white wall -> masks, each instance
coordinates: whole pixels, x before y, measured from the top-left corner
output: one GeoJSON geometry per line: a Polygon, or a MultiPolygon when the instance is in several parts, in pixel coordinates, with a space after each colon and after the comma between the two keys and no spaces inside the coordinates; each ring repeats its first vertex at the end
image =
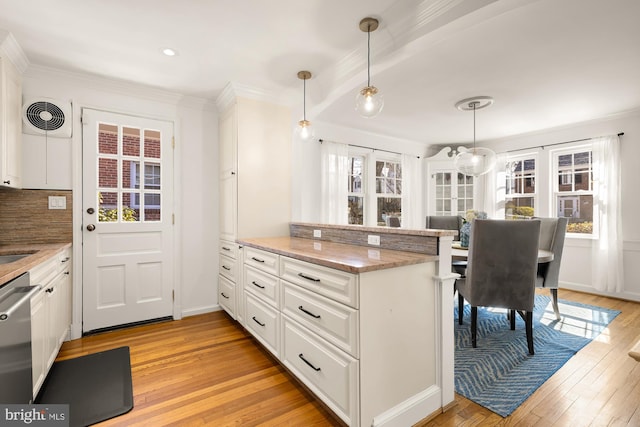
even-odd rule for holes
{"type": "MultiPolygon", "coordinates": [[[[636,226],[637,217],[640,213],[640,185],[637,172],[638,168],[637,162],[640,157],[640,110],[616,116],[528,135],[482,143],[498,152],[534,147],[516,153],[537,152],[541,166],[538,188],[549,186],[548,175],[549,165],[547,160],[550,150],[561,146],[549,147],[543,150],[539,146],[625,132],[621,138],[622,210],[622,222],[624,261],[624,292],[617,294],[604,294],[626,299],[640,301],[640,228],[636,226]]],[[[560,275],[561,286],[580,291],[603,294],[594,288],[591,276],[591,239],[567,237],[564,250],[560,275]]],[[[539,207],[542,215],[549,214],[550,199],[539,199],[539,207]]],[[[560,147],[570,147],[572,144],[564,144],[560,147]]],[[[577,142],[572,145],[581,144],[577,142]]]]}
{"type": "MultiPolygon", "coordinates": [[[[171,121],[175,122],[176,144],[174,163],[175,181],[176,246],[175,250],[176,284],[176,300],[174,316],[179,317],[218,309],[217,294],[218,188],[218,148],[217,115],[214,104],[204,100],[189,98],[149,88],[42,68],[30,68],[23,77],[23,92],[25,96],[39,96],[72,101],[74,110],[73,115],[72,159],[74,200],[74,231],[80,229],[82,208],[81,191],[81,108],[86,107],[171,121]]],[[[82,301],[81,264],[81,233],[74,233],[74,292],[72,337],[79,337],[81,330],[82,301]]]]}

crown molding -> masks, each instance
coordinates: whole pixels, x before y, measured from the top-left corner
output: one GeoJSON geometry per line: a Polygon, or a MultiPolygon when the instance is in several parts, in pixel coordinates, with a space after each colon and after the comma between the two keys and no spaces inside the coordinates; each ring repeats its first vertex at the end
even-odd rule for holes
{"type": "Polygon", "coordinates": [[[9,58],[21,75],[24,74],[29,66],[29,60],[20,46],[12,34],[5,30],[0,30],[0,39],[2,40],[0,43],[0,54],[9,58]]]}
{"type": "Polygon", "coordinates": [[[236,98],[241,97],[290,107],[290,102],[286,97],[276,92],[266,90],[235,82],[228,82],[216,99],[215,103],[220,112],[224,111],[232,105],[236,98]]]}

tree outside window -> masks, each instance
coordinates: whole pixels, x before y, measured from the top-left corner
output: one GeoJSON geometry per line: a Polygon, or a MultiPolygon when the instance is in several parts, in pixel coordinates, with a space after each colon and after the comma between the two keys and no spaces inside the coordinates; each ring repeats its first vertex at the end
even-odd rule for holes
{"type": "Polygon", "coordinates": [[[376,161],[376,186],[377,208],[377,224],[383,226],[399,226],[401,222],[402,211],[401,207],[402,203],[402,172],[401,163],[389,161],[376,161]]]}

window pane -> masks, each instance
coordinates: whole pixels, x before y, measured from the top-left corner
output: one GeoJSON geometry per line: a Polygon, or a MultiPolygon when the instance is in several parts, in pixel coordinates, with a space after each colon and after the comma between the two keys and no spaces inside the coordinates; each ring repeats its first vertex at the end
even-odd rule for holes
{"type": "Polygon", "coordinates": [[[148,158],[160,158],[160,132],[156,131],[148,130],[144,130],[144,156],[148,158]]]}
{"type": "Polygon", "coordinates": [[[126,160],[122,160],[122,170],[123,178],[122,188],[127,189],[140,189],[140,182],[139,167],[140,163],[137,161],[126,160]]]}
{"type": "Polygon", "coordinates": [[[348,216],[349,224],[354,224],[363,225],[363,197],[353,196],[348,196],[348,216]]]}
{"type": "Polygon", "coordinates": [[[118,222],[118,192],[99,192],[98,195],[98,222],[118,222]]]}
{"type": "Polygon", "coordinates": [[[118,154],[118,127],[114,125],[110,125],[102,123],[99,123],[98,128],[98,152],[101,154],[118,154]]]}
{"type": "Polygon", "coordinates": [[[141,133],[140,129],[127,127],[123,127],[123,142],[122,140],[123,147],[123,154],[127,156],[131,156],[140,157],[140,137],[141,133]]]}
{"type": "Polygon", "coordinates": [[[505,202],[505,219],[528,219],[534,216],[534,197],[517,197],[515,198],[507,198],[505,202]]]}
{"type": "Polygon", "coordinates": [[[159,163],[153,163],[145,162],[145,163],[144,189],[154,189],[159,190],[161,187],[161,167],[159,163]]]}
{"type": "Polygon", "coordinates": [[[557,213],[559,217],[565,217],[569,218],[569,222],[567,231],[571,233],[582,233],[591,234],[593,231],[593,195],[569,195],[567,196],[558,196],[557,201],[558,211],[557,213]]]}
{"type": "Polygon", "coordinates": [[[399,222],[401,219],[401,198],[385,198],[379,197],[377,203],[377,219],[378,225],[384,226],[388,226],[392,225],[396,218],[399,222]]]}
{"type": "Polygon", "coordinates": [[[144,222],[156,222],[161,220],[161,211],[160,194],[144,194],[144,222]]]}
{"type": "Polygon", "coordinates": [[[101,188],[117,188],[118,179],[117,172],[117,160],[108,158],[99,158],[98,163],[98,186],[101,188]]]}
{"type": "Polygon", "coordinates": [[[122,194],[122,222],[135,222],[140,220],[139,197],[139,193],[131,193],[127,192],[122,194]]]}

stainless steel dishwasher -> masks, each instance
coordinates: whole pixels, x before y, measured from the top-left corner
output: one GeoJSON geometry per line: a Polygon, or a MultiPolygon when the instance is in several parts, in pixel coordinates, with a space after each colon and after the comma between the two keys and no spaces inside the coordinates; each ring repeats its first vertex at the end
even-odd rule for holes
{"type": "Polygon", "coordinates": [[[0,403],[7,404],[27,404],[33,401],[32,369],[31,322],[31,308],[30,299],[38,290],[40,286],[30,286],[29,272],[26,272],[0,287],[0,403]]]}

